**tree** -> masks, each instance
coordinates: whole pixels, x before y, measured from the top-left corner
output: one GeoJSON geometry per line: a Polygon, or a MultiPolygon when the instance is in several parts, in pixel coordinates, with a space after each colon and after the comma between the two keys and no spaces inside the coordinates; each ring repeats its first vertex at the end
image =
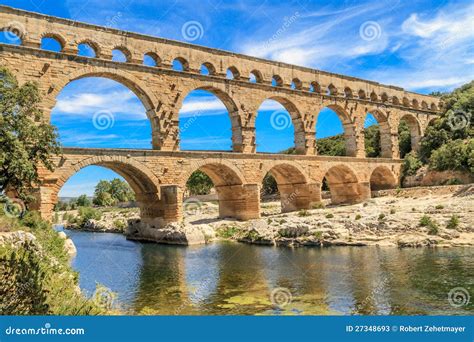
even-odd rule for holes
{"type": "Polygon", "coordinates": [[[381,155],[380,134],[379,126],[377,125],[372,125],[364,129],[364,137],[365,143],[366,157],[378,157],[381,155]]]}
{"type": "Polygon", "coordinates": [[[96,186],[94,193],[93,204],[101,206],[111,206],[116,204],[119,202],[126,202],[135,200],[135,195],[128,183],[118,178],[116,178],[110,181],[105,180],[101,180],[96,186]]]}
{"type": "Polygon", "coordinates": [[[83,194],[78,197],[76,202],[78,206],[85,207],[90,207],[92,203],[91,204],[91,200],[86,196],[88,195],[83,194]]]}
{"type": "Polygon", "coordinates": [[[199,170],[193,172],[187,182],[186,186],[189,191],[191,195],[202,195],[209,194],[211,189],[215,186],[212,181],[207,174],[199,170]]]}
{"type": "Polygon", "coordinates": [[[52,157],[60,153],[60,148],[56,129],[51,125],[43,120],[42,112],[39,108],[40,94],[36,84],[28,82],[19,87],[16,79],[6,68],[0,67],[0,109],[1,113],[0,120],[0,193],[12,188],[21,199],[28,203],[32,201],[33,197],[29,195],[29,190],[39,182],[38,169],[41,165],[52,172],[54,169],[52,157]]]}
{"type": "Polygon", "coordinates": [[[262,182],[262,186],[261,193],[262,196],[275,194],[278,192],[278,188],[277,183],[274,177],[269,173],[267,173],[264,178],[262,182]]]}
{"type": "Polygon", "coordinates": [[[400,158],[404,158],[407,154],[411,152],[412,148],[411,147],[411,134],[408,126],[406,122],[402,120],[399,125],[398,130],[399,144],[399,148],[400,158]]]}

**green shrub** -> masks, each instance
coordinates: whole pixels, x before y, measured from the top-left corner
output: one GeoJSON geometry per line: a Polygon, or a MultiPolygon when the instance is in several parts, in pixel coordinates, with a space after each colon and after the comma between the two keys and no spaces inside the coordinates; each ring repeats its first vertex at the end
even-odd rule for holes
{"type": "Polygon", "coordinates": [[[439,232],[439,228],[437,222],[430,217],[426,215],[420,218],[419,226],[426,227],[428,228],[428,234],[431,235],[437,235],[439,232]]]}
{"type": "Polygon", "coordinates": [[[443,145],[434,151],[432,153],[429,160],[429,167],[434,170],[442,171],[447,170],[461,170],[467,171],[470,167],[469,162],[469,158],[474,148],[474,139],[470,139],[469,143],[463,140],[454,140],[447,143],[443,145]]]}
{"type": "Polygon", "coordinates": [[[436,205],[435,209],[439,210],[444,209],[444,206],[442,205],[436,205]]]}
{"type": "Polygon", "coordinates": [[[456,215],[452,215],[447,224],[446,228],[451,229],[456,229],[459,225],[459,217],[456,215]]]}
{"type": "Polygon", "coordinates": [[[380,215],[379,213],[378,219],[379,221],[383,221],[385,219],[386,215],[382,213],[380,215]]]}
{"type": "Polygon", "coordinates": [[[23,216],[20,223],[32,229],[47,229],[49,228],[49,224],[41,218],[39,212],[35,211],[27,211],[23,216]]]}
{"type": "Polygon", "coordinates": [[[363,217],[359,214],[358,214],[355,216],[355,220],[359,220],[363,217]]]}
{"type": "Polygon", "coordinates": [[[120,219],[116,219],[115,221],[114,219],[113,226],[117,229],[118,229],[122,231],[124,231],[127,226],[127,225],[124,221],[120,219]]]}
{"type": "Polygon", "coordinates": [[[239,229],[235,226],[220,226],[216,231],[216,235],[221,238],[228,239],[232,238],[237,234],[238,230],[239,229]]]}
{"type": "Polygon", "coordinates": [[[316,202],[318,203],[313,203],[311,207],[313,208],[311,209],[324,209],[325,207],[324,203],[322,202],[316,202]]]}
{"type": "Polygon", "coordinates": [[[402,177],[410,176],[416,174],[417,170],[421,168],[423,164],[422,163],[418,157],[416,153],[417,152],[412,151],[406,155],[403,161],[402,168],[402,177]]]}
{"type": "Polygon", "coordinates": [[[425,215],[420,218],[419,225],[423,227],[426,227],[430,225],[432,221],[431,217],[427,216],[429,215],[425,215]]]}
{"type": "Polygon", "coordinates": [[[312,215],[311,214],[308,210],[304,209],[301,209],[298,213],[298,216],[303,217],[312,215]]]}
{"type": "Polygon", "coordinates": [[[390,214],[395,214],[396,212],[396,211],[393,207],[390,211],[390,214]]]}
{"type": "Polygon", "coordinates": [[[80,226],[84,226],[87,221],[90,220],[100,220],[102,216],[102,213],[98,210],[91,207],[79,207],[79,215],[78,215],[76,223],[80,226]]]}
{"type": "Polygon", "coordinates": [[[327,213],[325,217],[329,219],[330,218],[334,218],[334,215],[332,213],[328,213],[328,215],[327,213]]]}
{"type": "Polygon", "coordinates": [[[320,231],[316,231],[313,235],[316,239],[321,240],[322,238],[323,233],[320,231]]]}

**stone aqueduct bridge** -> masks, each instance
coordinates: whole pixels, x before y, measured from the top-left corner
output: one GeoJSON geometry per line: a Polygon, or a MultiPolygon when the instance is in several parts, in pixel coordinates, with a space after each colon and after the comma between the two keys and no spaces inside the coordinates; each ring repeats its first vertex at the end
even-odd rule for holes
{"type": "Polygon", "coordinates": [[[0,6],[0,29],[16,33],[21,39],[21,45],[0,44],[0,65],[7,66],[20,82],[37,81],[43,96],[42,108],[48,121],[58,94],[69,82],[86,77],[104,77],[120,82],[134,92],[144,105],[152,128],[152,150],[65,149],[53,174],[42,170],[42,183],[37,193],[38,207],[45,217],[49,216],[60,188],[71,175],[87,165],[101,165],[112,169],[123,176],[135,190],[144,220],[157,224],[181,219],[183,189],[190,174],[197,169],[205,171],[216,184],[221,215],[247,219],[259,216],[259,187],[266,172],[271,172],[277,181],[282,198],[283,210],[294,210],[308,207],[321,199],[320,191],[322,178],[329,181],[333,202],[354,202],[370,197],[370,189],[397,185],[399,176],[398,126],[402,118],[409,124],[413,148],[417,148],[418,142],[430,120],[434,119],[443,106],[437,98],[406,91],[398,87],[254,57],[62,19],[0,6]],[[227,107],[232,126],[232,152],[179,152],[179,111],[187,94],[196,89],[206,90],[216,95],[227,107]],[[256,153],[255,122],[258,109],[265,99],[274,99],[289,111],[294,127],[294,143],[298,155],[272,155],[256,153]],[[347,157],[317,156],[315,129],[319,112],[326,107],[335,111],[343,123],[347,157]],[[365,159],[364,134],[364,119],[370,111],[380,124],[382,158],[365,159]],[[42,38],[55,38],[61,45],[61,52],[41,50],[42,38]],[[95,52],[94,58],[78,56],[79,44],[88,44],[95,52]],[[120,50],[127,58],[126,63],[112,61],[112,50],[120,50]],[[157,64],[152,67],[143,65],[144,55],[150,56],[157,64]],[[172,64],[175,59],[182,63],[184,71],[173,71],[172,64]],[[202,64],[208,69],[209,75],[199,74],[202,64]],[[233,79],[226,78],[227,70],[231,71],[233,79]],[[252,74],[255,82],[248,80],[252,74]]]}

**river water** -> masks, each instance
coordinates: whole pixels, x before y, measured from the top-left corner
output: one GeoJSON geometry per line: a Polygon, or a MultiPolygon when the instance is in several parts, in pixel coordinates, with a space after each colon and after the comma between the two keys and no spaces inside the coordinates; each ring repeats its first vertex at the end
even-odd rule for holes
{"type": "Polygon", "coordinates": [[[72,265],[80,274],[80,287],[91,296],[99,282],[117,293],[116,305],[127,314],[237,314],[241,315],[270,314],[300,314],[304,315],[349,314],[474,314],[474,297],[467,303],[448,300],[450,290],[461,287],[457,294],[474,296],[474,249],[464,248],[436,249],[405,249],[369,247],[291,248],[249,245],[230,242],[219,242],[207,245],[186,247],[127,241],[121,234],[83,232],[66,230],[76,245],[78,251],[72,265]]]}

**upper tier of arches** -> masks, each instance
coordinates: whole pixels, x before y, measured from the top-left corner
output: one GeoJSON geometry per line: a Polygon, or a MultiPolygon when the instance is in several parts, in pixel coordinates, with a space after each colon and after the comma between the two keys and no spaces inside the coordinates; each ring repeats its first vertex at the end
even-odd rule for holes
{"type": "Polygon", "coordinates": [[[61,19],[0,6],[0,19],[5,18],[4,22],[16,24],[0,27],[1,31],[12,31],[21,38],[21,45],[29,47],[40,48],[42,38],[49,38],[57,41],[60,47],[59,53],[78,54],[80,44],[87,44],[93,52],[89,57],[112,60],[114,50],[119,51],[125,56],[122,62],[143,65],[145,60],[149,60],[145,65],[151,67],[172,69],[173,60],[178,60],[183,66],[183,72],[200,74],[202,64],[208,71],[207,76],[228,78],[234,81],[265,84],[271,87],[272,81],[275,86],[294,92],[309,92],[329,96],[356,99],[395,106],[407,107],[420,111],[440,111],[444,104],[434,97],[407,92],[400,88],[354,78],[246,56],[157,38],[61,19]]]}

